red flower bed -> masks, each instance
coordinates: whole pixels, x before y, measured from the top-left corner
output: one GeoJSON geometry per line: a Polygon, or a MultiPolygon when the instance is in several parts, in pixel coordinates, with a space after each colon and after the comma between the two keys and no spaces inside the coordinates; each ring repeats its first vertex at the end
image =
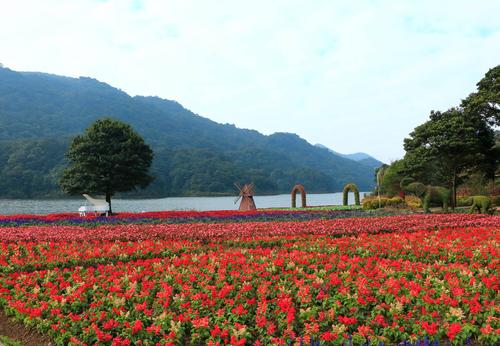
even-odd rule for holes
{"type": "Polygon", "coordinates": [[[60,226],[54,225],[48,226],[0,227],[0,241],[7,242],[30,241],[49,241],[114,240],[128,240],[133,241],[151,239],[179,240],[184,239],[209,241],[213,240],[267,236],[308,235],[336,235],[379,232],[384,231],[408,231],[422,229],[430,229],[447,227],[500,225],[500,217],[492,216],[465,214],[451,214],[423,215],[412,215],[371,218],[347,218],[343,219],[279,222],[214,223],[172,224],[145,224],[103,225],[93,228],[87,228],[79,226],[60,226]]]}
{"type": "Polygon", "coordinates": [[[462,346],[470,338],[488,346],[500,342],[500,307],[498,303],[500,252],[500,218],[476,215],[457,215],[447,214],[355,219],[317,220],[302,222],[279,222],[207,224],[107,225],[90,229],[74,226],[37,226],[0,229],[0,264],[4,270],[0,277],[0,302],[10,314],[52,336],[57,344],[115,345],[216,344],[283,344],[292,340],[321,340],[322,345],[342,344],[351,338],[355,345],[365,342],[392,344],[405,340],[416,340],[426,337],[462,346]]]}
{"type": "MultiPolygon", "coordinates": [[[[245,215],[249,216],[258,215],[265,215],[288,214],[292,212],[296,214],[305,213],[320,213],[324,211],[307,209],[290,211],[288,210],[276,210],[268,209],[266,210],[240,211],[236,210],[197,211],[168,211],[146,212],[137,213],[131,212],[123,212],[113,215],[107,218],[116,219],[151,218],[163,219],[170,218],[184,218],[207,217],[229,217],[237,215],[245,215]]],[[[0,220],[33,219],[33,220],[50,221],[61,220],[61,221],[73,219],[79,214],[77,213],[58,213],[54,214],[41,215],[31,214],[22,214],[0,215],[0,220]]],[[[100,216],[90,213],[80,218],[85,219],[95,219],[100,216]]]]}
{"type": "Polygon", "coordinates": [[[87,241],[81,242],[69,241],[47,242],[30,242],[0,243],[0,272],[27,271],[41,268],[45,269],[102,263],[108,263],[112,261],[122,261],[159,256],[169,256],[181,251],[190,251],[197,244],[185,241],[157,240],[145,240],[140,242],[120,241],[87,241]]]}

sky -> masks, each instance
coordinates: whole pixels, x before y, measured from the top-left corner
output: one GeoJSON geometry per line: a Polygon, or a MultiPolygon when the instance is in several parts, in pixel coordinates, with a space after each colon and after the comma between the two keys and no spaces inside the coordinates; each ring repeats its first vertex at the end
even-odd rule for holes
{"type": "Polygon", "coordinates": [[[431,110],[445,110],[456,105],[475,89],[475,85],[489,69],[500,63],[500,0],[411,1],[259,0],[43,0],[0,0],[0,64],[17,71],[37,71],[76,77],[89,76],[121,89],[131,95],[151,95],[177,101],[190,110],[220,123],[234,124],[238,127],[255,129],[265,134],[280,132],[294,132],[313,144],[320,143],[342,153],[366,152],[387,163],[404,156],[403,141],[414,127],[426,121],[431,110]]]}

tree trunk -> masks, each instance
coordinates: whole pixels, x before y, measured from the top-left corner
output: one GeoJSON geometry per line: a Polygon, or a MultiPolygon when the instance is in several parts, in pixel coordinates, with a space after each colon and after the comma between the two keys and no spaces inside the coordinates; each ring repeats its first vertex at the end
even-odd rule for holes
{"type": "Polygon", "coordinates": [[[451,203],[452,205],[452,209],[454,210],[456,206],[456,169],[453,170],[452,185],[452,192],[451,190],[452,195],[452,199],[451,203]]]}
{"type": "Polygon", "coordinates": [[[108,193],[106,193],[106,200],[109,206],[109,212],[108,210],[109,215],[112,215],[112,210],[111,199],[111,195],[108,193]]]}

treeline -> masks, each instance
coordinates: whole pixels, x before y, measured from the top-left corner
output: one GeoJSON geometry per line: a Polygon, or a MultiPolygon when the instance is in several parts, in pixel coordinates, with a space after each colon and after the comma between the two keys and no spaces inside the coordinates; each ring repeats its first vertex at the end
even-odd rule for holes
{"type": "Polygon", "coordinates": [[[495,178],[499,171],[498,163],[500,156],[499,133],[494,131],[500,124],[500,65],[489,70],[483,78],[477,84],[477,90],[464,98],[460,104],[445,111],[431,111],[428,121],[414,129],[404,141],[404,148],[406,152],[404,158],[383,166],[376,173],[381,177],[380,192],[392,196],[396,195],[401,193],[401,181],[407,177],[425,184],[446,187],[451,191],[452,205],[456,204],[456,194],[498,194],[499,190],[498,184],[495,178]]]}
{"type": "Polygon", "coordinates": [[[69,139],[45,139],[41,140],[22,140],[0,141],[0,189],[2,198],[21,198],[50,197],[57,197],[62,196],[59,186],[59,181],[62,173],[66,165],[65,153],[69,144],[69,139]]]}
{"type": "MultiPolygon", "coordinates": [[[[296,182],[302,182],[310,192],[340,191],[348,177],[340,180],[316,169],[302,167],[298,164],[291,162],[287,156],[255,149],[233,150],[222,154],[206,149],[191,148],[172,150],[159,148],[154,153],[154,159],[151,171],[155,179],[147,189],[125,194],[125,196],[149,197],[209,195],[226,195],[235,193],[234,182],[254,182],[260,194],[287,193],[296,182]]],[[[65,155],[71,138],[55,139],[0,141],[0,195],[5,198],[21,198],[64,197],[59,185],[60,176],[67,165],[65,155]]],[[[361,184],[362,188],[371,189],[369,184],[361,184]]],[[[366,167],[368,173],[372,168],[366,167]]]]}
{"type": "MultiPolygon", "coordinates": [[[[125,196],[159,197],[164,196],[224,195],[235,194],[234,182],[253,182],[258,188],[258,192],[263,194],[280,192],[287,193],[296,182],[301,182],[313,192],[333,191],[342,189],[340,182],[323,173],[291,164],[287,158],[260,151],[244,150],[221,154],[205,149],[182,149],[176,150],[160,149],[154,152],[155,157],[151,170],[155,180],[147,189],[125,194],[125,196]],[[255,167],[256,163],[264,168],[255,167]],[[253,167],[248,169],[243,167],[253,167]]],[[[0,142],[0,190],[3,198],[63,197],[64,193],[60,190],[59,181],[62,173],[67,164],[65,153],[71,141],[67,139],[53,139],[6,141],[0,142]]]]}

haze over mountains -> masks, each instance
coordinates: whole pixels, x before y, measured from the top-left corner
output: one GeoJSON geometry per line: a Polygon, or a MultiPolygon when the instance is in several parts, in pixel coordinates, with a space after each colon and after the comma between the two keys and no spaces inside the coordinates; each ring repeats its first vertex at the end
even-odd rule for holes
{"type": "Polygon", "coordinates": [[[373,168],[374,170],[384,164],[380,161],[376,159],[368,154],[361,152],[350,154],[343,154],[335,151],[321,144],[316,144],[317,147],[325,149],[336,155],[352,160],[373,168]]]}
{"type": "Polygon", "coordinates": [[[146,191],[138,191],[134,195],[153,196],[233,194],[235,190],[233,182],[254,182],[258,193],[288,193],[294,184],[299,182],[305,185],[307,192],[329,192],[340,191],[347,182],[354,182],[363,190],[371,190],[374,185],[374,169],[382,163],[364,153],[344,155],[320,145],[312,145],[295,134],[287,133],[277,133],[267,136],[253,130],[241,129],[229,124],[219,124],[190,111],[176,102],[155,97],[129,96],[125,92],[88,77],[72,78],[36,72],[18,72],[0,67],[0,197],[32,198],[37,197],[55,197],[63,195],[58,185],[59,177],[66,164],[64,154],[73,136],[80,133],[96,119],[107,116],[129,123],[152,146],[155,156],[152,170],[157,179],[146,191]]]}

